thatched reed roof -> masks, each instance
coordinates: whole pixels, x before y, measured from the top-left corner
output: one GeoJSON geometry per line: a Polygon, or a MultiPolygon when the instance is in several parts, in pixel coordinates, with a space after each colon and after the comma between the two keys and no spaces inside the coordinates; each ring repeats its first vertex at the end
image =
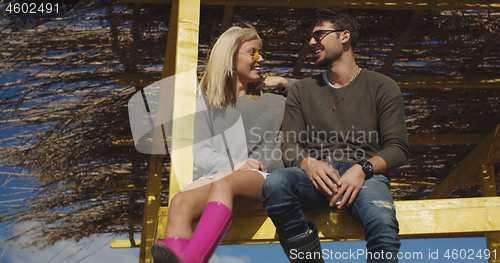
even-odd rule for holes
{"type": "MultiPolygon", "coordinates": [[[[162,70],[169,24],[170,4],[130,4],[111,1],[90,1],[82,0],[50,18],[8,15],[1,18],[0,73],[0,109],[2,136],[0,159],[3,167],[15,167],[14,174],[3,176],[32,178],[37,182],[31,190],[34,196],[0,203],[10,209],[0,211],[0,222],[20,222],[34,220],[41,224],[6,241],[14,241],[21,235],[31,235],[34,239],[27,245],[48,246],[62,239],[77,240],[96,233],[132,233],[141,231],[140,223],[123,224],[112,216],[124,214],[142,216],[145,192],[141,187],[147,180],[148,156],[139,153],[132,147],[119,147],[112,144],[116,135],[130,135],[126,104],[130,96],[142,87],[115,82],[115,77],[137,73],[159,74],[162,70]],[[21,131],[13,134],[7,131],[16,127],[21,131]],[[135,184],[132,190],[123,186],[135,184]]],[[[475,147],[499,123],[500,71],[499,10],[411,10],[351,9],[352,13],[359,18],[362,36],[355,55],[360,67],[385,73],[398,81],[405,96],[408,135],[431,134],[473,135],[480,139],[459,143],[413,145],[409,163],[389,176],[392,181],[412,185],[393,187],[393,195],[397,200],[425,198],[475,147]]],[[[314,8],[234,6],[231,23],[244,22],[253,24],[261,34],[268,59],[268,73],[302,77],[318,72],[304,42],[310,33],[314,8]]],[[[203,5],[201,9],[199,63],[201,69],[210,47],[221,31],[225,10],[224,6],[203,5]]],[[[469,184],[455,190],[449,196],[457,197],[480,196],[479,170],[469,184]]],[[[164,171],[165,184],[168,184],[168,158],[164,171]]],[[[164,191],[165,202],[169,192],[164,191]]]]}

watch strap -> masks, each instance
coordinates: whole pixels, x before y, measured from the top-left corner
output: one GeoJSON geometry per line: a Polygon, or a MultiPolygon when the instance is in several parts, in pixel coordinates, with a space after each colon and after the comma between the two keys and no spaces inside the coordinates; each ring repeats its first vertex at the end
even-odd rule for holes
{"type": "Polygon", "coordinates": [[[374,173],[374,168],[370,161],[363,160],[356,163],[359,164],[362,168],[363,172],[365,173],[366,179],[370,178],[374,173]]]}

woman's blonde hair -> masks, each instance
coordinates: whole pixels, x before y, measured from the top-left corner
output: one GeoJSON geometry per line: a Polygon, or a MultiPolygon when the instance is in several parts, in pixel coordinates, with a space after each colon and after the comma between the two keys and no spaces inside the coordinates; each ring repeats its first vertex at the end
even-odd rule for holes
{"type": "MultiPolygon", "coordinates": [[[[201,91],[208,99],[209,105],[213,107],[224,107],[230,104],[234,92],[231,88],[231,79],[233,76],[233,60],[243,42],[256,39],[262,41],[255,29],[250,25],[243,28],[242,27],[234,26],[225,31],[216,42],[209,55],[208,61],[200,82],[201,91]]],[[[256,95],[261,94],[249,85],[247,94],[256,95]]]]}

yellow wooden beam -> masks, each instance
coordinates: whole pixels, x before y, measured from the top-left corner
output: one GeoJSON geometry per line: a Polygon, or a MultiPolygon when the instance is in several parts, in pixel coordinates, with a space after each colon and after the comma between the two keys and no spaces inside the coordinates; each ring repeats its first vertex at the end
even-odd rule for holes
{"type": "Polygon", "coordinates": [[[142,222],[142,218],[140,215],[136,214],[130,214],[124,213],[126,214],[116,214],[111,216],[111,222],[116,224],[129,223],[137,223],[142,222]]]}
{"type": "MultiPolygon", "coordinates": [[[[401,88],[435,88],[439,89],[446,88],[460,89],[464,88],[471,89],[477,88],[478,89],[489,89],[491,88],[496,89],[500,88],[500,76],[478,77],[462,77],[440,76],[391,76],[392,79],[396,81],[401,88]]],[[[159,74],[138,73],[134,74],[120,73],[114,75],[115,80],[115,84],[126,86],[130,85],[137,86],[146,86],[162,78],[159,74]]],[[[293,76],[300,79],[308,76],[297,75],[299,76],[293,76]]]]}
{"type": "Polygon", "coordinates": [[[500,252],[500,232],[495,232],[497,233],[487,233],[486,235],[487,249],[490,251],[496,251],[496,258],[491,257],[488,259],[488,263],[500,263],[500,256],[498,256],[499,250],[500,252]]]}
{"type": "MultiPolygon", "coordinates": [[[[488,198],[468,198],[433,200],[395,201],[397,216],[400,226],[400,238],[426,238],[483,236],[487,233],[500,231],[500,197],[492,197],[488,198]]],[[[264,210],[255,212],[242,214],[235,214],[233,221],[224,239],[222,244],[256,244],[275,243],[279,240],[272,222],[264,210]]],[[[326,208],[306,213],[307,220],[313,220],[317,225],[320,238],[324,241],[364,239],[363,229],[352,218],[345,210],[335,211],[326,208]]],[[[165,229],[168,212],[168,207],[161,207],[159,212],[158,239],[164,239],[163,233],[165,229]]]]}
{"type": "MultiPolygon", "coordinates": [[[[408,136],[410,145],[431,145],[454,144],[478,144],[487,136],[484,134],[419,134],[417,135],[412,135],[408,136]]],[[[134,146],[133,138],[129,135],[122,135],[116,137],[112,142],[112,146],[134,146]]]]}
{"type": "Polygon", "coordinates": [[[493,88],[500,88],[500,76],[494,76],[462,77],[440,76],[392,76],[391,78],[396,81],[401,88],[455,88],[453,89],[462,88],[480,88],[484,89],[493,88]]]}
{"type": "Polygon", "coordinates": [[[111,240],[111,248],[132,248],[139,247],[141,243],[141,240],[134,240],[134,242],[132,242],[129,240],[111,240]]]}
{"type": "Polygon", "coordinates": [[[486,134],[419,134],[417,135],[412,135],[408,136],[410,145],[433,145],[454,144],[479,144],[486,136],[486,134]]]}
{"type": "MultiPolygon", "coordinates": [[[[336,7],[357,9],[445,9],[449,10],[458,9],[500,9],[500,2],[497,0],[465,0],[428,1],[386,0],[354,1],[332,0],[318,0],[314,1],[304,0],[275,0],[271,1],[265,0],[256,0],[252,1],[246,0],[201,0],[201,5],[224,5],[247,6],[281,7],[312,8],[334,8],[336,7]]],[[[172,0],[119,0],[119,2],[126,3],[144,3],[167,4],[172,3],[172,0]]]]}
{"type": "MultiPolygon", "coordinates": [[[[495,179],[494,165],[490,164],[482,165],[482,178],[481,183],[482,189],[482,193],[484,197],[489,197],[496,196],[496,188],[497,190],[495,179]]],[[[500,232],[493,233],[486,233],[485,238],[486,236],[487,248],[490,251],[500,251],[500,232]]],[[[488,259],[488,263],[500,263],[500,257],[495,258],[491,257],[488,259]]]]}
{"type": "Polygon", "coordinates": [[[497,191],[496,182],[495,178],[494,165],[490,164],[485,164],[487,165],[482,165],[481,172],[481,179],[482,195],[485,197],[492,197],[497,195],[497,191]]]}
{"type": "Polygon", "coordinates": [[[158,74],[154,73],[155,74],[143,73],[118,73],[114,75],[114,81],[115,85],[128,86],[141,86],[145,87],[146,86],[162,79],[162,74],[158,74]]]}
{"type": "Polygon", "coordinates": [[[433,186],[437,185],[437,184],[436,180],[427,179],[411,178],[392,178],[391,180],[390,178],[390,183],[391,187],[411,186],[433,186]]]}
{"type": "Polygon", "coordinates": [[[113,146],[128,146],[126,147],[135,146],[134,141],[131,135],[118,135],[114,137],[112,143],[113,146]]]}
{"type": "Polygon", "coordinates": [[[432,237],[436,235],[445,236],[482,236],[486,233],[499,230],[500,224],[500,218],[496,218],[500,213],[499,204],[500,206],[500,197],[492,197],[488,198],[469,198],[415,201],[403,201],[397,202],[396,208],[397,214],[401,229],[400,236],[404,238],[428,237],[432,237]]]}
{"type": "Polygon", "coordinates": [[[456,187],[467,187],[478,181],[481,168],[483,164],[495,164],[500,158],[500,124],[466,157],[442,182],[441,182],[427,198],[429,199],[442,198],[446,198],[456,187]]]}
{"type": "Polygon", "coordinates": [[[117,185],[114,187],[113,188],[114,191],[142,191],[146,190],[146,184],[142,183],[132,183],[128,184],[123,184],[117,185]]]}
{"type": "MultiPolygon", "coordinates": [[[[492,197],[497,195],[497,188],[495,178],[494,164],[486,164],[482,165],[481,172],[481,181],[482,193],[483,197],[492,197]]],[[[486,236],[487,248],[490,251],[500,251],[500,231],[495,233],[486,233],[485,238],[486,236]]],[[[491,257],[488,259],[488,263],[500,263],[500,257],[495,258],[491,257]]],[[[490,159],[494,153],[490,152],[487,158],[490,159]]]]}
{"type": "MultiPolygon", "coordinates": [[[[121,184],[117,185],[114,187],[113,188],[114,191],[142,191],[146,190],[146,184],[145,184],[141,182],[137,182],[135,183],[125,184],[121,184]]],[[[163,182],[162,183],[162,188],[165,189],[168,187],[168,184],[163,182]]]]}
{"type": "Polygon", "coordinates": [[[145,204],[142,222],[142,230],[140,250],[140,263],[150,263],[150,248],[154,242],[154,238],[157,222],[157,216],[161,203],[161,181],[163,161],[163,155],[152,155],[149,164],[149,169],[148,180],[146,186],[145,204]]]}

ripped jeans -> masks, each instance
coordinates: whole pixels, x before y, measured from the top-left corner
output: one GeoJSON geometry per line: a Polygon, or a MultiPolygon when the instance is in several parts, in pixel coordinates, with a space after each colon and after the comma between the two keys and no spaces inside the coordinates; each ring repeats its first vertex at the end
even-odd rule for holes
{"type": "MultiPolygon", "coordinates": [[[[263,185],[263,206],[272,220],[281,239],[289,239],[297,236],[307,231],[308,227],[305,216],[303,212],[308,211],[324,206],[328,206],[328,201],[326,197],[317,191],[303,170],[297,167],[289,167],[270,173],[263,185]]],[[[389,190],[390,184],[386,177],[380,174],[376,174],[365,181],[353,204],[346,209],[350,214],[364,229],[367,243],[366,247],[373,257],[367,256],[367,262],[397,262],[397,255],[400,245],[398,236],[399,228],[392,197],[389,190]],[[383,260],[379,257],[383,253],[383,260]],[[387,257],[393,257],[389,261],[387,257]]],[[[341,177],[353,164],[340,162],[336,162],[335,166],[341,177]]]]}

